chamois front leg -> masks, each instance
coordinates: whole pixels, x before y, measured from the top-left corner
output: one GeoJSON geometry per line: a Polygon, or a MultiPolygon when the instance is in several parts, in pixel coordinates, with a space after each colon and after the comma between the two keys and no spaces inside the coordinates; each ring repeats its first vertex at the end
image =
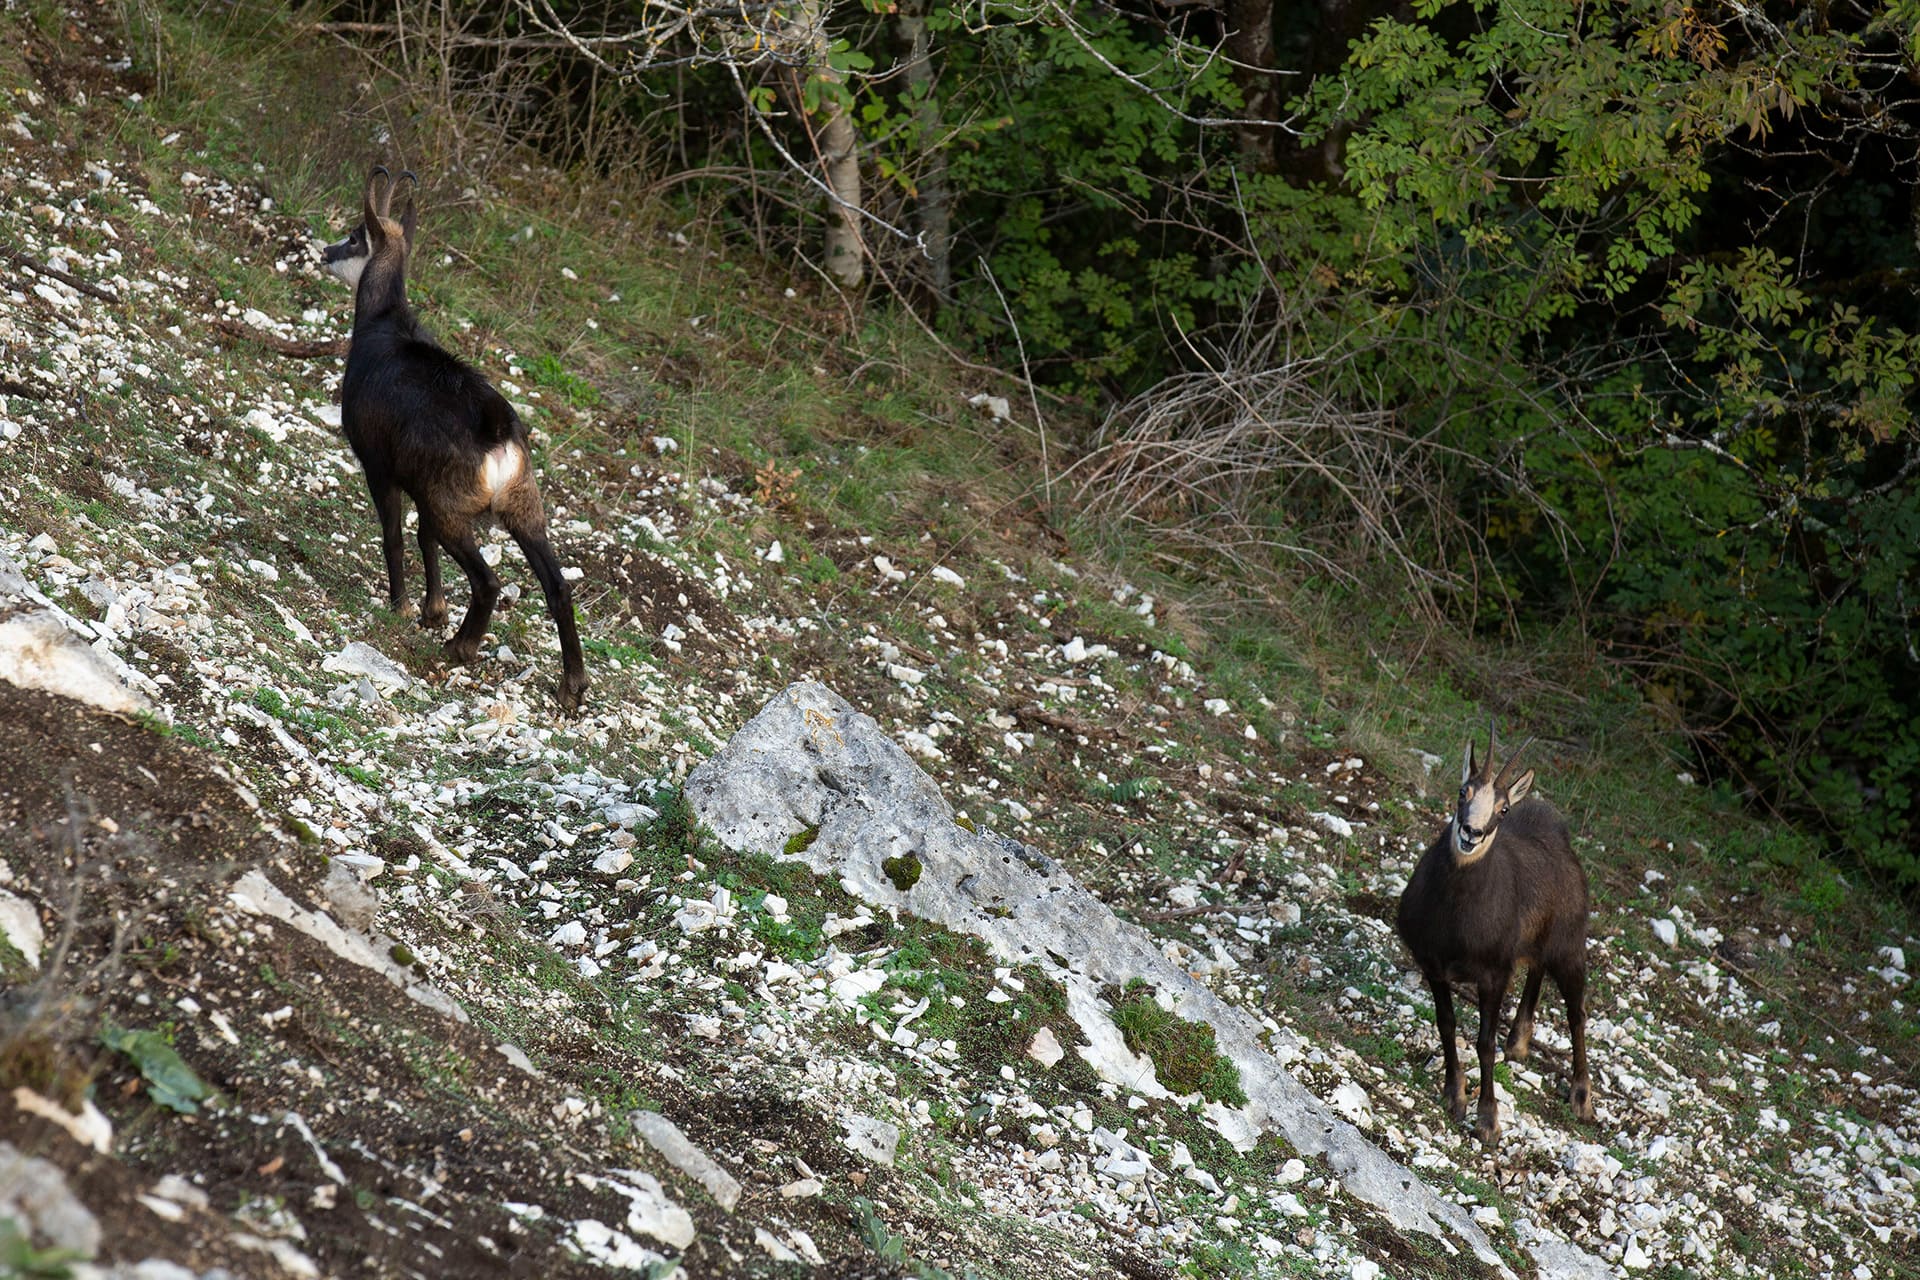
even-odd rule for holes
{"type": "Polygon", "coordinates": [[[1452,1119],[1457,1122],[1464,1118],[1466,1111],[1465,1089],[1456,1046],[1456,1023],[1451,988],[1444,977],[1428,972],[1425,976],[1435,1003],[1437,1027],[1442,1047],[1444,1070],[1442,1092],[1452,1119]]]}
{"type": "Polygon", "coordinates": [[[400,490],[389,482],[377,481],[370,473],[368,483],[381,525],[383,551],[389,583],[389,608],[402,617],[411,616],[414,610],[405,590],[404,545],[403,536],[404,506],[400,490]]]}
{"type": "Polygon", "coordinates": [[[1474,1135],[1485,1145],[1492,1146],[1497,1138],[1499,1127],[1496,1085],[1494,1073],[1498,1023],[1508,984],[1506,977],[1483,979],[1478,989],[1480,1020],[1476,1043],[1481,1075],[1474,1135]]]}

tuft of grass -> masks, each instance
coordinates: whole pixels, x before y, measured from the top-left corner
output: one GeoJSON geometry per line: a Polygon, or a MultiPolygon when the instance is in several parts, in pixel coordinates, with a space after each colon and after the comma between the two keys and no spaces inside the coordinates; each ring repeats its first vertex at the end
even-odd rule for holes
{"type": "Polygon", "coordinates": [[[1237,1067],[1218,1052],[1215,1034],[1211,1026],[1186,1020],[1158,1006],[1144,980],[1135,979],[1114,1007],[1113,1020],[1131,1051],[1145,1055],[1153,1062],[1159,1082],[1178,1096],[1197,1093],[1210,1100],[1237,1106],[1247,1103],[1237,1067]]]}

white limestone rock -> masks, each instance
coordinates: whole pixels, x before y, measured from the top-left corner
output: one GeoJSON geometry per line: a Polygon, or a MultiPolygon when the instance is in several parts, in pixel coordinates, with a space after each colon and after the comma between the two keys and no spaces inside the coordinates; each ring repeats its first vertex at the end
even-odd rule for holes
{"type": "Polygon", "coordinates": [[[371,645],[359,640],[346,645],[341,652],[325,659],[321,665],[323,671],[351,676],[363,676],[370,680],[382,695],[404,691],[411,685],[412,679],[405,669],[371,645]]]}
{"type": "Polygon", "coordinates": [[[633,1111],[629,1117],[633,1130],[678,1170],[700,1184],[723,1210],[731,1213],[739,1201],[742,1189],[740,1182],[718,1165],[709,1155],[693,1144],[671,1120],[657,1111],[633,1111]]]}
{"type": "Polygon", "coordinates": [[[0,934],[26,961],[31,968],[39,969],[41,952],[44,945],[44,931],[37,912],[30,903],[7,891],[0,890],[0,934]]]}
{"type": "Polygon", "coordinates": [[[110,712],[126,715],[154,712],[151,702],[142,694],[128,686],[123,675],[124,664],[86,642],[50,609],[16,605],[10,613],[5,598],[0,596],[0,678],[19,686],[74,699],[110,712]]]}

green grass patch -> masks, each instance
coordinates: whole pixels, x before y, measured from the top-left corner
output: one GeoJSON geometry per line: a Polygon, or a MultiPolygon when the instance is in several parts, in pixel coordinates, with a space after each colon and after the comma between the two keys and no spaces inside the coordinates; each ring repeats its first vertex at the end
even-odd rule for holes
{"type": "Polygon", "coordinates": [[[1177,1095],[1199,1094],[1210,1100],[1237,1106],[1247,1103],[1236,1065],[1218,1053],[1213,1027],[1186,1020],[1158,1005],[1144,980],[1135,979],[1114,1005],[1113,1020],[1131,1051],[1148,1056],[1162,1085],[1177,1095]]]}

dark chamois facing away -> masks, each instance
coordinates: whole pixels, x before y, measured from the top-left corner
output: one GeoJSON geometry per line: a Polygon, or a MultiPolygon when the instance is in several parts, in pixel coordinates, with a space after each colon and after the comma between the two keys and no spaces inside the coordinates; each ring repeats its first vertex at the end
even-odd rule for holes
{"type": "Polygon", "coordinates": [[[1480,1014],[1477,1047],[1481,1075],[1475,1135],[1490,1146],[1498,1134],[1493,1051],[1500,1013],[1515,967],[1525,963],[1530,971],[1505,1047],[1508,1060],[1525,1060],[1530,1050],[1534,1013],[1544,974],[1550,974],[1567,1002],[1573,1054],[1570,1104],[1583,1122],[1594,1118],[1585,1042],[1587,882],[1562,819],[1545,801],[1530,796],[1534,772],[1513,776],[1525,743],[1496,778],[1493,773],[1493,729],[1489,726],[1489,759],[1481,765],[1472,740],[1467,743],[1456,812],[1421,858],[1400,898],[1396,928],[1432,991],[1444,1060],[1443,1092],[1454,1120],[1464,1119],[1467,1099],[1456,1047],[1451,982],[1473,986],[1480,1014]]]}
{"type": "Polygon", "coordinates": [[[355,287],[354,324],[341,395],[343,430],[364,472],[381,523],[391,608],[406,614],[402,492],[415,504],[426,588],[420,612],[421,626],[437,627],[446,621],[447,607],[440,575],[439,550],[444,547],[465,573],[472,589],[469,610],[445,649],[453,662],[474,660],[500,593],[500,581],[482,556],[473,534],[491,520],[498,520],[521,549],[539,582],[561,643],[564,672],[557,694],[564,709],[576,709],[587,686],[570,590],[547,538],[545,513],[531,461],[526,428],[510,405],[484,376],[439,346],[417,320],[406,298],[405,271],[415,232],[415,209],[411,191],[397,220],[389,212],[397,181],[414,181],[410,171],[393,180],[381,166],[367,180],[361,225],[322,252],[326,269],[355,287]]]}

